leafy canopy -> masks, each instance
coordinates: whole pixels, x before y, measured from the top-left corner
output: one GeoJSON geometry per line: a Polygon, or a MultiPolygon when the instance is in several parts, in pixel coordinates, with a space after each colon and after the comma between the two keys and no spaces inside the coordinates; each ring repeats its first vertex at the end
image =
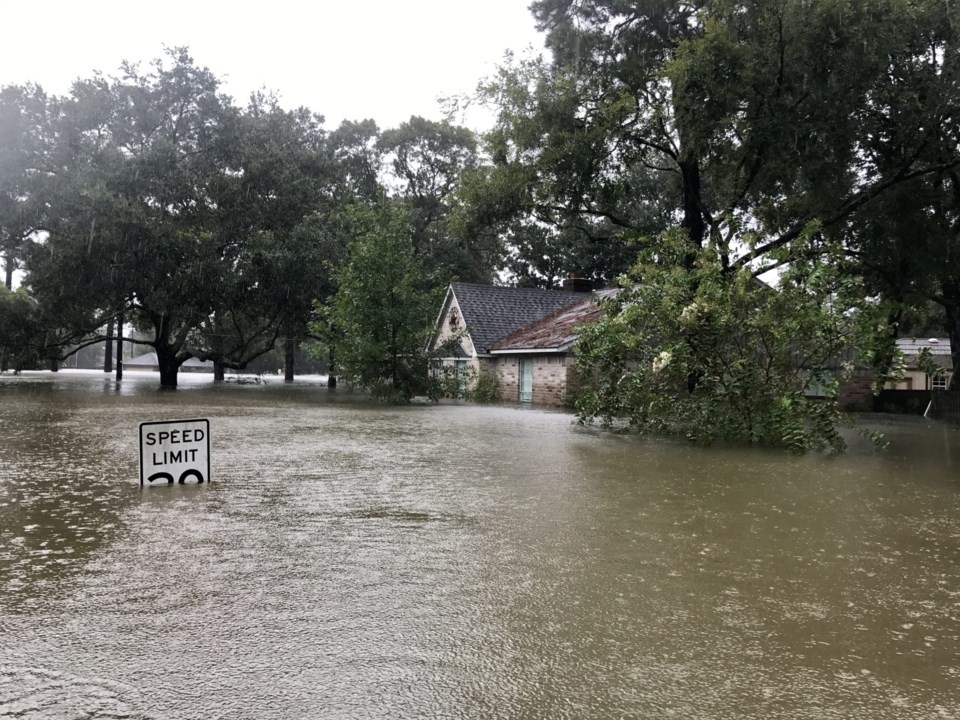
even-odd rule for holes
{"type": "Polygon", "coordinates": [[[410,217],[403,207],[387,201],[373,208],[358,204],[344,209],[342,215],[354,238],[348,248],[349,260],[338,272],[338,290],[327,306],[319,308],[312,329],[315,334],[330,338],[341,376],[371,392],[374,396],[396,402],[405,402],[418,394],[431,394],[430,361],[427,347],[437,309],[442,298],[443,287],[426,275],[413,247],[413,227],[410,217]]]}
{"type": "MultiPolygon", "coordinates": [[[[837,249],[819,248],[831,257],[793,263],[772,288],[745,271],[725,272],[717,250],[711,247],[699,253],[690,272],[679,264],[688,249],[685,233],[675,230],[661,236],[656,253],[648,251],[624,279],[626,287],[607,303],[607,313],[599,323],[583,328],[577,348],[577,369],[586,385],[576,404],[581,421],[599,419],[608,425],[623,420],[638,431],[683,437],[696,442],[730,441],[782,446],[797,451],[826,447],[839,450],[845,446],[838,430],[842,417],[836,401],[840,382],[854,367],[845,361],[852,346],[865,346],[883,319],[876,305],[864,302],[858,280],[842,269],[843,260],[837,249]]],[[[814,242],[812,229],[805,237],[814,242]]]]}

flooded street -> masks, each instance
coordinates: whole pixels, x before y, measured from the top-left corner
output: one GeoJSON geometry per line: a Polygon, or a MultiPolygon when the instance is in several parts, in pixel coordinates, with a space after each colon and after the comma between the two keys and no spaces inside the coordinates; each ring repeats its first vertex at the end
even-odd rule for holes
{"type": "Polygon", "coordinates": [[[694,448],[576,427],[568,414],[530,409],[460,405],[385,407],[315,385],[211,386],[209,376],[182,376],[182,391],[158,393],[155,376],[130,374],[121,387],[91,372],[0,377],[0,718],[639,718],[960,718],[960,430],[909,419],[883,428],[892,445],[879,454],[853,435],[847,455],[796,457],[760,450],[694,448]],[[209,486],[138,487],[137,430],[140,421],[210,418],[214,480],[209,486]]]}

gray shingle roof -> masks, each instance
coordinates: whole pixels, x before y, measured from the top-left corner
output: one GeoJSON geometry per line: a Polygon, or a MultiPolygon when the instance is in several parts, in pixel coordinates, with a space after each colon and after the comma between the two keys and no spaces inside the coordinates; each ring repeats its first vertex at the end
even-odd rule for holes
{"type": "Polygon", "coordinates": [[[896,339],[896,346],[905,356],[908,362],[908,366],[913,367],[921,348],[928,348],[935,362],[940,366],[948,368],[952,367],[950,338],[922,338],[906,337],[896,339]]]}
{"type": "Polygon", "coordinates": [[[582,301],[588,296],[584,293],[529,288],[505,287],[456,282],[451,286],[477,353],[486,354],[495,342],[521,327],[537,321],[566,307],[582,301]]]}

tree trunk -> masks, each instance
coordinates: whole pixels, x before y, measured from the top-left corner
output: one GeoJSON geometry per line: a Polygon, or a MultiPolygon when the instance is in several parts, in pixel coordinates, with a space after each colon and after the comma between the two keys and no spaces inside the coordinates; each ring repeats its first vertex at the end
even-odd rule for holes
{"type": "MultiPolygon", "coordinates": [[[[679,164],[682,179],[683,211],[682,226],[686,231],[694,248],[699,249],[703,247],[703,242],[706,235],[706,224],[703,216],[701,198],[702,188],[699,165],[696,158],[684,158],[679,164]]],[[[687,259],[688,269],[692,269],[697,256],[692,250],[687,259]]]]}
{"type": "Polygon", "coordinates": [[[107,324],[107,338],[105,343],[104,360],[103,369],[104,373],[111,373],[113,369],[113,348],[114,326],[114,320],[112,317],[107,324]]]}
{"type": "Polygon", "coordinates": [[[214,384],[224,383],[225,378],[225,368],[223,364],[223,336],[221,330],[222,325],[221,320],[221,311],[215,310],[213,317],[213,349],[215,353],[213,358],[214,368],[214,384]]]}
{"type": "Polygon", "coordinates": [[[166,389],[175,390],[177,387],[179,363],[177,361],[175,350],[163,341],[157,343],[156,349],[160,374],[160,385],[161,389],[166,389]]]}
{"type": "Polygon", "coordinates": [[[15,265],[12,251],[9,250],[4,260],[5,274],[5,285],[8,290],[12,290],[12,277],[15,265]]]}
{"type": "Polygon", "coordinates": [[[327,387],[334,390],[337,386],[336,368],[334,352],[331,346],[329,350],[328,379],[327,387]]]}
{"type": "Polygon", "coordinates": [[[117,314],[116,324],[117,322],[116,343],[116,381],[121,381],[123,376],[123,350],[122,346],[123,338],[124,314],[121,312],[117,314]]]}
{"type": "Polygon", "coordinates": [[[51,356],[49,359],[49,368],[51,372],[59,372],[59,358],[55,356],[51,356]]]}
{"type": "Polygon", "coordinates": [[[295,351],[296,343],[295,339],[291,337],[292,333],[288,330],[284,345],[285,349],[284,372],[284,383],[290,383],[294,382],[295,351]]]}

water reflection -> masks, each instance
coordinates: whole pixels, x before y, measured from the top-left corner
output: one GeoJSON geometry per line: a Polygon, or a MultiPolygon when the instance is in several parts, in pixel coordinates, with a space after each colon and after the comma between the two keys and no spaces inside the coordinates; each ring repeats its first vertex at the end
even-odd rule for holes
{"type": "Polygon", "coordinates": [[[121,396],[98,378],[0,380],[0,717],[69,716],[75,706],[93,717],[464,717],[950,718],[960,716],[960,535],[956,429],[880,419],[892,440],[891,451],[877,455],[855,437],[848,456],[795,458],[772,452],[693,448],[577,428],[564,413],[462,406],[386,408],[314,387],[211,387],[189,379],[185,393],[157,393],[151,382],[124,382],[121,396]],[[214,484],[140,489],[135,483],[137,423],[191,416],[211,417],[214,484]]]}

